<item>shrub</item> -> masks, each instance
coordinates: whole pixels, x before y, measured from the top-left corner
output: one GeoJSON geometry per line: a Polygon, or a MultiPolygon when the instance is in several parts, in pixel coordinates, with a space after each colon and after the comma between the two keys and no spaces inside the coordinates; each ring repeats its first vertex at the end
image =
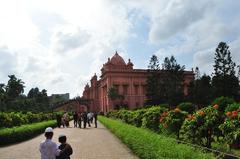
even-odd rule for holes
{"type": "Polygon", "coordinates": [[[212,103],[212,105],[218,105],[219,107],[219,111],[220,111],[224,112],[226,107],[229,105],[234,103],[235,102],[234,99],[227,97],[222,97],[224,96],[220,97],[219,97],[215,99],[212,103]]]}
{"type": "Polygon", "coordinates": [[[238,106],[237,108],[236,105],[240,105],[240,104],[233,104],[235,105],[230,105],[229,110],[233,110],[231,111],[226,112],[226,116],[227,116],[223,124],[222,123],[219,127],[221,130],[224,136],[224,141],[233,148],[240,148],[240,114],[240,110],[238,106]],[[232,108],[234,108],[235,106],[235,109],[232,108]]]}
{"type": "Polygon", "coordinates": [[[160,123],[160,130],[163,132],[165,132],[165,129],[168,133],[172,133],[178,136],[176,137],[179,138],[179,132],[182,125],[188,113],[179,109],[180,108],[174,108],[176,109],[166,112],[165,112],[161,114],[160,123]]]}
{"type": "Polygon", "coordinates": [[[21,126],[19,125],[34,123],[43,121],[52,120],[54,117],[55,116],[51,114],[53,113],[36,113],[28,112],[24,113],[20,112],[1,112],[0,115],[0,127],[4,127],[8,128],[16,126],[21,126]]]}
{"type": "Polygon", "coordinates": [[[44,132],[45,128],[50,126],[52,127],[56,127],[56,121],[54,120],[55,121],[51,120],[53,121],[48,121],[37,123],[32,124],[24,125],[17,127],[1,129],[0,132],[0,146],[1,146],[5,145],[22,141],[26,140],[34,136],[44,132]]]}
{"type": "Polygon", "coordinates": [[[144,115],[147,111],[147,109],[141,109],[134,111],[133,115],[133,119],[131,120],[133,120],[133,124],[138,127],[141,127],[142,126],[142,122],[144,115]]]}
{"type": "Polygon", "coordinates": [[[197,143],[201,145],[205,146],[209,148],[211,147],[211,144],[214,140],[214,135],[218,137],[221,135],[221,130],[220,132],[219,125],[224,122],[223,121],[224,119],[221,112],[214,106],[209,106],[199,110],[195,113],[193,115],[189,115],[187,119],[186,118],[181,128],[180,132],[184,140],[189,140],[193,142],[193,143],[197,143]]]}
{"type": "Polygon", "coordinates": [[[188,102],[184,102],[184,103],[179,104],[178,108],[183,111],[185,111],[191,114],[194,112],[195,112],[196,108],[192,103],[188,102]]]}
{"type": "Polygon", "coordinates": [[[156,107],[152,107],[148,109],[146,109],[148,110],[144,113],[142,121],[142,126],[143,128],[147,128],[155,131],[159,131],[159,126],[160,114],[164,112],[165,110],[166,112],[166,108],[156,107]]]}
{"type": "Polygon", "coordinates": [[[13,126],[12,123],[12,118],[6,113],[0,112],[0,127],[12,127],[13,126]]]}

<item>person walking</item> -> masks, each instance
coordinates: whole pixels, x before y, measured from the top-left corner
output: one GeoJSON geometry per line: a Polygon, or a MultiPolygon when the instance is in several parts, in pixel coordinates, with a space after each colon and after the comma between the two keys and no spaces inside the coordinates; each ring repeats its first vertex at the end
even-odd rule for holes
{"type": "Polygon", "coordinates": [[[67,127],[69,127],[69,117],[67,112],[65,112],[65,114],[63,116],[66,128],[67,127]]]}
{"type": "Polygon", "coordinates": [[[91,127],[90,123],[92,116],[92,115],[89,111],[87,114],[87,122],[89,127],[91,127]]]}
{"type": "Polygon", "coordinates": [[[61,150],[57,148],[59,147],[57,145],[56,143],[52,141],[53,133],[53,129],[50,127],[49,127],[45,129],[45,134],[44,134],[46,139],[40,143],[39,152],[40,150],[41,155],[41,159],[56,159],[56,156],[59,156],[61,150]]]}
{"type": "Polygon", "coordinates": [[[61,115],[59,114],[56,115],[57,124],[58,128],[60,128],[62,124],[61,123],[61,115]]]}
{"type": "Polygon", "coordinates": [[[81,126],[82,124],[82,119],[83,121],[82,117],[83,119],[83,114],[82,113],[78,113],[78,122],[79,128],[83,127],[81,126]]]}
{"type": "Polygon", "coordinates": [[[84,111],[83,116],[84,128],[86,128],[86,126],[88,119],[86,111],[85,113],[84,111]]]}
{"type": "Polygon", "coordinates": [[[78,121],[78,113],[76,111],[73,116],[74,122],[74,127],[77,127],[78,121]]]}
{"type": "Polygon", "coordinates": [[[98,113],[96,112],[95,111],[93,115],[95,126],[96,129],[97,127],[97,119],[98,113]]]}

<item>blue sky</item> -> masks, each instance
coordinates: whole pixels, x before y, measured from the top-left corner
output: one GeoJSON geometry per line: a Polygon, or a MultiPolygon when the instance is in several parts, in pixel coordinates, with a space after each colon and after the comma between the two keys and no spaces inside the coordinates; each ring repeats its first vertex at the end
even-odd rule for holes
{"type": "Polygon", "coordinates": [[[48,94],[57,93],[71,93],[71,97],[81,95],[85,85],[96,72],[99,76],[102,64],[106,62],[108,57],[114,56],[116,49],[126,62],[130,58],[134,64],[134,68],[147,68],[150,57],[155,53],[159,58],[161,63],[164,58],[168,56],[174,55],[179,63],[186,66],[188,70],[197,66],[200,68],[200,72],[209,74],[213,71],[214,52],[219,42],[224,41],[229,45],[232,53],[233,59],[237,64],[240,64],[240,33],[239,29],[240,23],[240,1],[236,0],[231,0],[227,1],[221,0],[202,0],[197,2],[190,0],[131,0],[127,1],[119,0],[114,1],[110,0],[104,0],[84,1],[74,0],[70,1],[64,0],[22,0],[21,2],[16,0],[0,1],[0,83],[6,83],[8,79],[7,75],[14,74],[26,83],[25,94],[31,87],[37,87],[48,90],[48,94]]]}

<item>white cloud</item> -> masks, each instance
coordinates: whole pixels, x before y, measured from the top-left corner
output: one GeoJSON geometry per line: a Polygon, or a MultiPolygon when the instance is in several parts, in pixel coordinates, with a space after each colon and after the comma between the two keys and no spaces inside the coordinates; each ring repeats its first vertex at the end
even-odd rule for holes
{"type": "MultiPolygon", "coordinates": [[[[70,2],[66,0],[38,1],[25,0],[20,2],[12,0],[5,2],[1,2],[0,9],[0,23],[1,27],[0,32],[0,45],[5,45],[12,49],[11,53],[0,52],[0,53],[5,60],[15,63],[1,75],[1,79],[5,75],[15,69],[16,75],[26,83],[26,90],[36,86],[47,89],[49,93],[61,93],[70,92],[72,96],[82,93],[83,88],[94,72],[100,73],[100,69],[108,57],[112,56],[115,50],[125,50],[124,46],[130,36],[132,36],[130,31],[132,26],[128,18],[128,11],[125,5],[105,0],[100,0],[94,1],[94,4],[89,1],[80,1],[74,0],[70,2]]],[[[2,60],[0,66],[7,65],[2,60]]]]}
{"type": "MultiPolygon", "coordinates": [[[[66,0],[43,0],[39,1],[25,0],[21,1],[11,0],[0,2],[0,46],[7,46],[5,47],[0,47],[0,66],[1,70],[0,77],[0,82],[6,80],[8,74],[14,73],[26,83],[27,90],[36,86],[47,89],[49,93],[63,93],[70,92],[72,96],[81,95],[84,86],[96,71],[99,76],[102,64],[106,62],[108,57],[111,57],[116,50],[120,52],[124,59],[130,58],[127,46],[131,38],[139,38],[135,31],[137,25],[146,25],[148,29],[143,29],[144,34],[148,35],[148,39],[140,39],[141,41],[150,42],[146,47],[154,47],[156,54],[160,55],[161,59],[167,56],[174,55],[181,61],[188,62],[188,65],[199,66],[202,72],[210,72],[211,60],[214,51],[217,45],[221,41],[226,41],[230,46],[234,58],[239,60],[239,35],[238,26],[240,25],[238,7],[240,3],[235,1],[224,2],[203,0],[199,2],[188,0],[153,0],[150,2],[146,0],[118,1],[105,0],[85,1],[73,0],[70,2],[66,0]],[[147,24],[138,24],[141,18],[147,18],[147,24]],[[232,7],[234,14],[230,13],[232,7]]],[[[141,48],[136,45],[136,52],[141,48]]],[[[143,57],[148,57],[151,55],[146,55],[143,57]]],[[[134,56],[138,56],[135,52],[134,56]]]]}

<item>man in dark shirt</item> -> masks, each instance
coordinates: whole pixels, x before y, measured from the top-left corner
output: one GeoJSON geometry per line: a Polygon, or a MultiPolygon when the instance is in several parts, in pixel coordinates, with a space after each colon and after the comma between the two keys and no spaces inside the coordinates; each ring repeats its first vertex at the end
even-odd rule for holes
{"type": "Polygon", "coordinates": [[[95,128],[97,128],[97,114],[98,116],[97,112],[94,112],[93,116],[95,125],[95,128]]]}
{"type": "Polygon", "coordinates": [[[76,111],[73,116],[74,122],[74,127],[77,127],[78,119],[78,113],[76,111]]]}

